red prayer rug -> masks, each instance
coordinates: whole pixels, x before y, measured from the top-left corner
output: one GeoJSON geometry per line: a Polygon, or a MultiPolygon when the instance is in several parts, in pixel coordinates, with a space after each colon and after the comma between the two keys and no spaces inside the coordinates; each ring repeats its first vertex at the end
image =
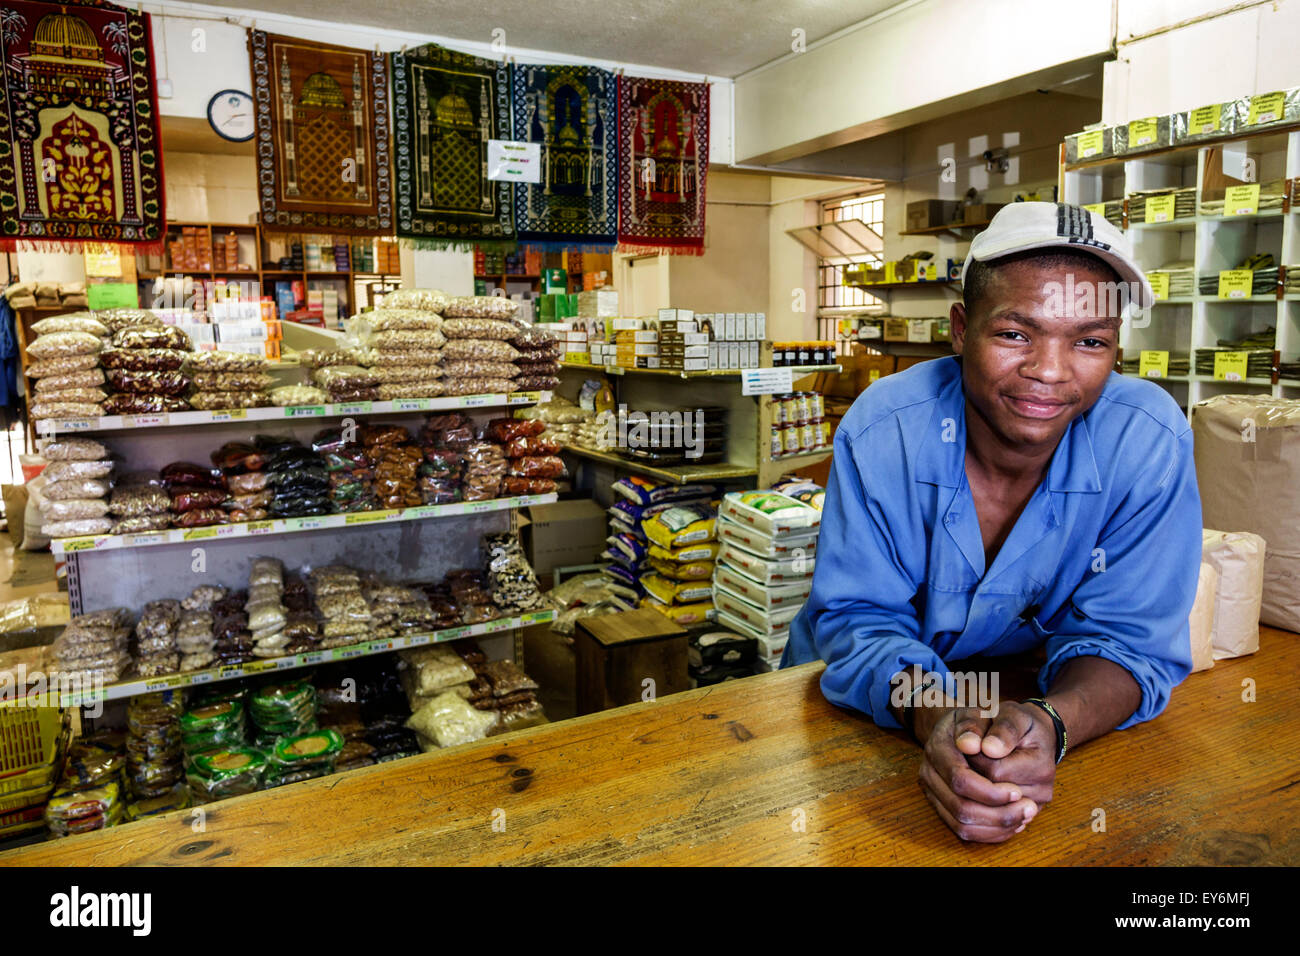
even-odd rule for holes
{"type": "Polygon", "coordinates": [[[164,235],[164,195],[149,16],[98,0],[67,0],[58,4],[36,0],[1,0],[0,5],[0,61],[3,65],[4,101],[0,106],[0,251],[78,249],[83,242],[126,244],[161,251],[164,235]]]}
{"type": "Polygon", "coordinates": [[[709,85],[623,76],[618,78],[619,170],[619,250],[639,252],[649,248],[676,254],[702,255],[704,250],[705,218],[705,191],[708,160],[709,85]]]}

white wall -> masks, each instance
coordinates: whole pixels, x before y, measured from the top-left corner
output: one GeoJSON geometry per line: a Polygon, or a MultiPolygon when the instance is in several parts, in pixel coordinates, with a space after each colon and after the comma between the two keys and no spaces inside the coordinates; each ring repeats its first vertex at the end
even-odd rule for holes
{"type": "MultiPolygon", "coordinates": [[[[909,0],[841,35],[738,77],[734,86],[737,162],[773,162],[953,113],[960,105],[955,98],[1110,51],[1112,36],[1112,0],[1076,0],[1045,3],[1040,0],[909,0]]],[[[1025,90],[1003,89],[995,99],[1025,90]]]]}
{"type": "Polygon", "coordinates": [[[1113,124],[1300,85],[1300,61],[1295,52],[1300,33],[1300,0],[1273,0],[1233,11],[1240,4],[1217,0],[1118,0],[1118,60],[1106,64],[1102,121],[1113,124]]]}

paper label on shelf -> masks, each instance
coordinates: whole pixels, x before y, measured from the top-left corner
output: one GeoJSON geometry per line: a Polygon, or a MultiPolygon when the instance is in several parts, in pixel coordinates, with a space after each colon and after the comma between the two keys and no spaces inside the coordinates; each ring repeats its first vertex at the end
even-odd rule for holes
{"type": "Polygon", "coordinates": [[[89,431],[96,427],[97,421],[90,419],[78,419],[76,420],[66,420],[57,422],[56,428],[49,429],[51,434],[57,434],[57,432],[80,431],[89,431]]]}
{"type": "Polygon", "coordinates": [[[1236,382],[1246,380],[1247,374],[1249,353],[1244,351],[1236,351],[1234,352],[1217,352],[1214,356],[1214,368],[1213,375],[1214,379],[1236,382]]]}
{"type": "Polygon", "coordinates": [[[217,677],[223,679],[231,678],[241,676],[244,672],[242,665],[223,665],[217,668],[217,677]]]}
{"type": "Polygon", "coordinates": [[[242,665],[246,673],[252,674],[277,669],[279,664],[274,660],[264,660],[248,662],[242,665]]]}
{"type": "Polygon", "coordinates": [[[1083,204],[1081,208],[1091,213],[1104,217],[1105,211],[1105,202],[1098,202],[1100,203],[1083,204]]]}
{"type": "Polygon", "coordinates": [[[319,405],[317,406],[298,406],[286,407],[285,412],[287,417],[305,417],[324,416],[326,411],[325,406],[319,405]]]}
{"type": "Polygon", "coordinates": [[[137,287],[134,283],[122,282],[106,282],[86,286],[87,304],[88,309],[139,308],[139,296],[137,287]]]}
{"type": "Polygon", "coordinates": [[[144,684],[146,691],[151,692],[160,691],[181,686],[183,681],[182,675],[176,674],[152,679],[146,680],[144,684]]]}
{"type": "Polygon", "coordinates": [[[342,403],[333,406],[336,414],[345,415],[371,413],[373,408],[373,403],[369,401],[364,402],[342,403]]]}
{"type": "Polygon", "coordinates": [[[875,382],[881,377],[881,373],[879,369],[870,369],[868,375],[869,384],[875,382]]]}
{"type": "Polygon", "coordinates": [[[522,141],[500,140],[489,140],[487,158],[488,180],[503,180],[520,183],[541,183],[541,144],[522,141]]]}
{"type": "Polygon", "coordinates": [[[310,517],[305,517],[297,519],[297,530],[314,530],[319,529],[325,526],[323,518],[315,516],[310,517]]]}
{"type": "Polygon", "coordinates": [[[149,546],[163,544],[168,542],[169,537],[167,532],[149,532],[123,536],[123,545],[126,547],[136,547],[149,546]]]}
{"type": "Polygon", "coordinates": [[[770,394],[779,394],[792,392],[793,374],[791,368],[770,368],[746,369],[741,371],[742,385],[742,394],[746,396],[770,394]]]}
{"type": "Polygon", "coordinates": [[[333,655],[333,660],[344,660],[351,659],[363,656],[364,652],[364,647],[347,647],[334,650],[333,655]]]}
{"type": "Polygon", "coordinates": [[[413,635],[405,640],[408,647],[413,647],[425,645],[431,642],[432,636],[428,634],[413,635]]]}
{"type": "Polygon", "coordinates": [[[1098,154],[1102,152],[1104,145],[1104,130],[1099,129],[1081,133],[1077,138],[1078,154],[1080,159],[1085,159],[1098,154]]]}
{"type": "Polygon", "coordinates": [[[1139,374],[1145,378],[1166,378],[1168,374],[1168,366],[1169,352],[1165,350],[1141,350],[1140,355],[1140,361],[1139,374]]]}
{"type": "Polygon", "coordinates": [[[1156,117],[1131,121],[1128,125],[1128,138],[1130,147],[1149,145],[1156,142],[1158,135],[1158,121],[1156,117]]]}
{"type": "Polygon", "coordinates": [[[1260,184],[1254,183],[1245,185],[1227,187],[1224,202],[1224,214],[1230,216],[1239,216],[1254,215],[1258,212],[1260,184]]]}
{"type": "Polygon", "coordinates": [[[1169,274],[1166,272],[1153,272],[1147,274],[1147,278],[1152,288],[1155,299],[1160,300],[1169,298],[1169,274]]]}
{"type": "Polygon", "coordinates": [[[541,392],[535,391],[530,391],[526,392],[516,392],[508,396],[507,401],[507,405],[520,405],[538,403],[541,399],[541,392]]]}
{"type": "Polygon", "coordinates": [[[246,526],[249,535],[262,534],[272,532],[274,528],[274,520],[264,520],[266,521],[248,522],[246,526]]]}
{"type": "Polygon", "coordinates": [[[323,662],[326,658],[328,652],[322,651],[317,651],[313,652],[308,652],[301,655],[302,660],[304,665],[311,665],[323,662]]]}
{"type": "Polygon", "coordinates": [[[480,407],[485,406],[494,402],[494,396],[488,395],[474,395],[462,397],[461,407],[480,407]]]}
{"type": "Polygon", "coordinates": [[[460,627],[447,629],[439,632],[436,636],[437,641],[447,641],[457,639],[461,637],[466,636],[470,633],[470,626],[462,626],[460,627]]]}
{"type": "Polygon", "coordinates": [[[213,681],[213,674],[209,671],[202,671],[188,676],[190,686],[195,685],[208,683],[213,681]]]}
{"type": "Polygon", "coordinates": [[[398,512],[392,509],[383,511],[347,513],[344,517],[344,521],[345,525],[351,525],[386,521],[398,512]]]}
{"type": "Polygon", "coordinates": [[[201,528],[185,529],[182,534],[182,541],[188,541],[197,540],[217,537],[218,528],[214,527],[203,527],[201,528]]]}
{"type": "Polygon", "coordinates": [[[1248,116],[1247,125],[1253,125],[1274,122],[1282,118],[1285,104],[1285,93],[1281,91],[1258,95],[1251,97],[1248,116]]]}
{"type": "Polygon", "coordinates": [[[102,543],[106,543],[107,539],[99,537],[84,537],[80,538],[63,539],[61,546],[63,552],[67,553],[99,549],[102,543]]]}
{"type": "Polygon", "coordinates": [[[1253,281],[1253,272],[1250,268],[1219,271],[1218,298],[1224,299],[1250,298],[1253,281]]]}
{"type": "Polygon", "coordinates": [[[1188,121],[1189,132],[1202,135],[1218,131],[1221,127],[1221,104],[1214,104],[1209,106],[1204,106],[1190,111],[1188,121]]]}
{"type": "Polygon", "coordinates": [[[211,421],[216,422],[222,422],[236,420],[247,420],[247,409],[227,409],[229,410],[215,411],[211,413],[211,421]]]}
{"type": "Polygon", "coordinates": [[[1172,220],[1175,214],[1175,197],[1172,193],[1164,195],[1147,197],[1145,208],[1145,222],[1150,223],[1164,222],[1172,220]]]}
{"type": "Polygon", "coordinates": [[[169,423],[169,415],[165,413],[160,414],[129,416],[126,415],[122,416],[122,421],[123,427],[130,428],[165,426],[169,423]]]}
{"type": "Polygon", "coordinates": [[[399,399],[394,401],[394,411],[408,411],[429,410],[431,399],[399,399]]]}

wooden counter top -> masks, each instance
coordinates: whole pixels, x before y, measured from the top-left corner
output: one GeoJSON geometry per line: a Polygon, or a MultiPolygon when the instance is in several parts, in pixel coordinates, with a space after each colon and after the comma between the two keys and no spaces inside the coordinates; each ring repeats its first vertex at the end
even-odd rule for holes
{"type": "Polygon", "coordinates": [[[474,745],[332,776],[208,805],[205,833],[193,833],[190,810],[0,854],[0,864],[88,866],[211,864],[367,865],[456,864],[1046,864],[1099,865],[1300,864],[1300,768],[1293,750],[1300,728],[1295,679],[1300,670],[1300,636],[1266,628],[1260,653],[1195,674],[1175,690],[1169,710],[1153,722],[1108,736],[1070,753],[1058,773],[1055,799],[1023,833],[999,846],[964,845],[942,825],[916,785],[919,749],[901,737],[827,704],[819,691],[817,663],[500,737],[474,745]],[[1255,681],[1257,702],[1241,701],[1245,679],[1255,681]],[[1096,809],[1104,810],[1106,832],[1092,830],[1096,809]],[[793,827],[798,810],[806,823],[803,833],[793,827]]]}

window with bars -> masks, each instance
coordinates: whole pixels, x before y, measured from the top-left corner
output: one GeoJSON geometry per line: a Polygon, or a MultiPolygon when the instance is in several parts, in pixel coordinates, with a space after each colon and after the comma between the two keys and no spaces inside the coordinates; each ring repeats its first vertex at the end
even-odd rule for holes
{"type": "MultiPolygon", "coordinates": [[[[883,260],[877,256],[864,256],[845,263],[833,264],[824,259],[818,261],[818,308],[839,308],[872,305],[880,299],[862,290],[842,285],[844,267],[849,264],[864,263],[879,266],[883,260]]],[[[827,201],[822,204],[822,222],[835,222],[850,219],[860,219],[878,233],[883,233],[883,215],[884,193],[872,193],[827,201]]]]}

